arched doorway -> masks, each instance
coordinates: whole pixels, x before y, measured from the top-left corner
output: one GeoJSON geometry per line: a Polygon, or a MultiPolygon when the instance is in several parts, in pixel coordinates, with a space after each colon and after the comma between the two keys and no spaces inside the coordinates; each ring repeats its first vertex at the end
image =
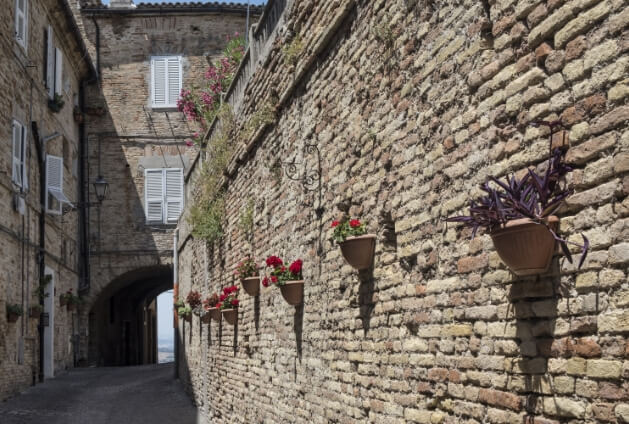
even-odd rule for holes
{"type": "Polygon", "coordinates": [[[117,278],[105,287],[92,304],[89,315],[88,361],[90,365],[103,366],[117,366],[151,364],[158,362],[157,317],[157,295],[173,288],[172,266],[158,265],[138,269],[128,272],[117,278]]]}

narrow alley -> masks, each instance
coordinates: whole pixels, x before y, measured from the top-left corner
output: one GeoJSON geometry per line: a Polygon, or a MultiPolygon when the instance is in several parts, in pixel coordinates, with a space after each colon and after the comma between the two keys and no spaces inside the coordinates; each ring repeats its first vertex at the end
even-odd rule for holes
{"type": "Polygon", "coordinates": [[[173,380],[173,364],[168,364],[131,367],[114,367],[75,369],[64,375],[28,389],[20,395],[14,397],[0,404],[0,424],[109,424],[113,423],[126,424],[159,424],[163,423],[194,424],[198,423],[196,410],[178,382],[173,380]]]}

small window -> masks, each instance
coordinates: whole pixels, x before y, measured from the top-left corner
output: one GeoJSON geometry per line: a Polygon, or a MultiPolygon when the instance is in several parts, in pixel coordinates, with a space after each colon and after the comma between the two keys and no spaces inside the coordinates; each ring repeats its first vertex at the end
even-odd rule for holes
{"type": "Polygon", "coordinates": [[[27,49],[28,23],[28,0],[15,0],[16,9],[15,16],[15,34],[17,42],[25,49],[27,49]]]}
{"type": "Polygon", "coordinates": [[[152,223],[161,223],[168,224],[177,222],[183,208],[183,169],[175,168],[167,169],[149,169],[145,170],[145,209],[147,222],[152,223]]]}
{"type": "Polygon", "coordinates": [[[182,83],[182,69],[180,56],[162,56],[151,58],[151,104],[153,108],[175,108],[181,91],[182,83]]]}
{"type": "Polygon", "coordinates": [[[16,120],[13,121],[12,136],[13,153],[12,164],[12,180],[14,184],[24,190],[28,188],[27,159],[27,150],[28,146],[27,139],[27,129],[23,124],[16,120]]]}
{"type": "Polygon", "coordinates": [[[51,155],[46,155],[46,186],[47,190],[46,203],[46,211],[49,213],[59,215],[62,213],[62,206],[64,203],[72,205],[71,203],[65,195],[63,191],[63,158],[51,155]]]}

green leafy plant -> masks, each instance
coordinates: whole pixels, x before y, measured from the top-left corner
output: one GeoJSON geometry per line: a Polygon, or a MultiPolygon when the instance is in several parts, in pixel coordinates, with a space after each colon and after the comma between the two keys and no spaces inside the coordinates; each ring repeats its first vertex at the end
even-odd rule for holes
{"type": "Polygon", "coordinates": [[[252,258],[248,257],[240,262],[237,267],[236,271],[234,273],[235,277],[239,279],[243,279],[258,276],[259,274],[259,266],[252,258]]]}
{"type": "Polygon", "coordinates": [[[282,49],[286,62],[291,65],[295,65],[298,61],[299,56],[300,56],[304,49],[304,44],[300,36],[298,34],[293,40],[282,48],[282,49]]]}
{"type": "Polygon", "coordinates": [[[64,296],[67,304],[70,305],[78,305],[83,303],[83,299],[79,296],[73,293],[73,289],[69,289],[63,296],[64,296]]]}
{"type": "Polygon", "coordinates": [[[44,299],[49,296],[49,293],[46,293],[46,288],[50,283],[52,280],[52,275],[48,274],[49,275],[45,275],[40,281],[40,283],[38,286],[36,290],[37,295],[41,303],[44,299]]]}
{"type": "Polygon", "coordinates": [[[238,227],[246,236],[248,238],[253,235],[254,221],[254,208],[255,204],[253,200],[249,199],[244,209],[240,212],[239,219],[238,227]]]}
{"type": "Polygon", "coordinates": [[[63,107],[65,103],[65,102],[60,94],[56,93],[53,98],[48,100],[48,106],[50,110],[54,113],[56,113],[60,112],[63,107]]]}
{"type": "Polygon", "coordinates": [[[179,306],[177,310],[178,316],[182,318],[188,319],[191,317],[192,313],[192,308],[189,306],[179,306]]]}
{"type": "Polygon", "coordinates": [[[6,308],[7,315],[11,315],[22,316],[23,314],[23,308],[21,305],[17,304],[8,304],[7,303],[6,308]]]}
{"type": "Polygon", "coordinates": [[[332,222],[331,227],[333,230],[332,239],[338,243],[341,243],[345,241],[347,237],[364,235],[367,231],[365,224],[356,219],[346,217],[340,221],[336,220],[332,222]]]}

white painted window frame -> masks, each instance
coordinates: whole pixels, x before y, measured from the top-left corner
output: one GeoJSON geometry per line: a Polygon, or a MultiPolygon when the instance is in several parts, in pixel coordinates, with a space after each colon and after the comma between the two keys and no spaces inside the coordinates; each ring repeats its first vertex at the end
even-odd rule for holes
{"type": "Polygon", "coordinates": [[[182,56],[178,55],[169,55],[167,56],[151,56],[150,61],[150,71],[151,75],[150,86],[150,95],[151,107],[154,109],[172,109],[177,107],[177,101],[182,88],[183,75],[182,60],[182,56]],[[165,89],[165,104],[159,104],[155,102],[155,84],[156,80],[155,73],[155,60],[164,60],[166,65],[165,72],[164,91],[165,89]],[[173,99],[170,98],[170,91],[168,73],[169,75],[168,59],[176,58],[178,62],[178,83],[177,98],[173,99]]]}

